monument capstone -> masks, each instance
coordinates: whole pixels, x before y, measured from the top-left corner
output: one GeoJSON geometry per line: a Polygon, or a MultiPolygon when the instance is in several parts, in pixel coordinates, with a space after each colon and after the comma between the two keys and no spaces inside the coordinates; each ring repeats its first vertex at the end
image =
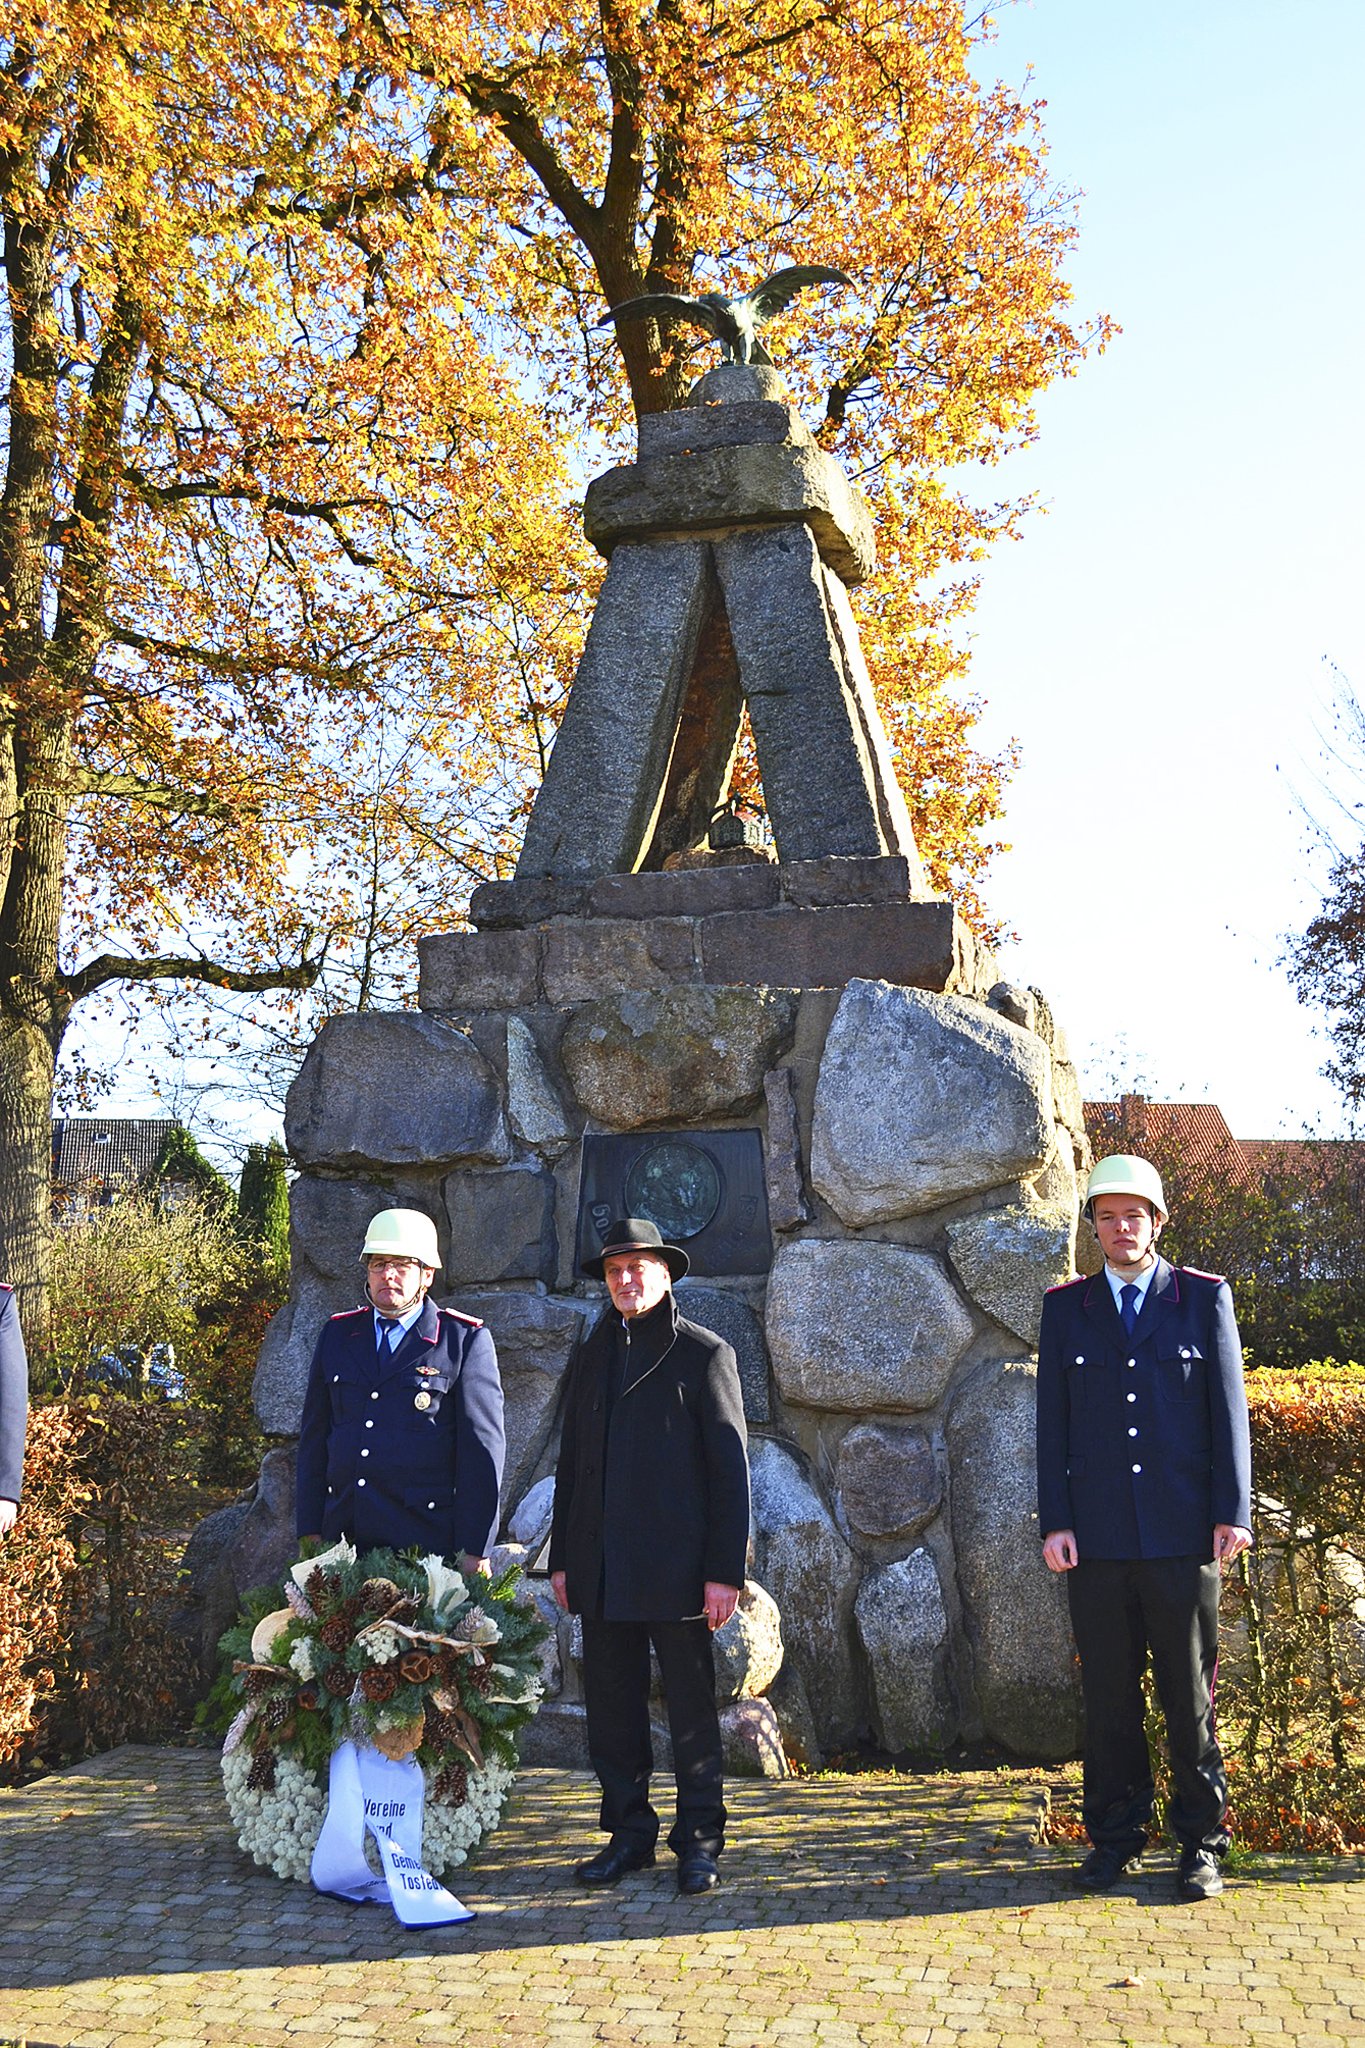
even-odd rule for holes
{"type": "MultiPolygon", "coordinates": [[[[696,1253],[679,1301],[736,1345],[752,1433],[754,1517],[750,1647],[727,1709],[733,1752],[770,1769],[778,1738],[806,1758],[861,1740],[918,1753],[985,1736],[1021,1754],[1053,1758],[1075,1749],[1080,1714],[1063,1594],[1042,1566],[1032,1495],[1033,1349],[1043,1288],[1071,1275],[1084,1127],[1066,1042],[1039,994],[1004,984],[952,903],[927,888],[847,593],[876,569],[868,506],[810,434],[771,367],[728,361],[699,380],[687,409],[641,420],[638,458],[590,484],[584,521],[608,571],[514,877],[473,891],[473,926],[422,942],[418,1012],[333,1017],[310,1048],[289,1097],[285,1133],[294,1159],[292,1299],[267,1330],[255,1390],[264,1428],[286,1439],[297,1429],[309,1356],[323,1316],[356,1300],[359,1232],[372,1208],[401,1201],[437,1218],[446,1265],[439,1289],[491,1325],[503,1364],[510,1423],[504,1525],[512,1550],[534,1564],[548,1512],[559,1390],[575,1340],[601,1301],[577,1267],[599,1215],[650,1213],[696,1253]],[[746,706],[775,850],[709,842],[725,804],[746,706]]],[[[559,1622],[531,1755],[583,1757],[575,1636],[559,1622]]],[[[277,1451],[259,1521],[277,1511],[284,1461],[277,1451]]]]}

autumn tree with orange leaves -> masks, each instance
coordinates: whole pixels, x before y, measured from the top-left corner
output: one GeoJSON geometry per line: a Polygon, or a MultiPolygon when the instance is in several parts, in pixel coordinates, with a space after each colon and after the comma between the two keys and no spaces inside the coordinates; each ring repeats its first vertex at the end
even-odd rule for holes
{"type": "Polygon", "coordinates": [[[0,1],[0,206],[5,258],[5,470],[0,512],[0,1268],[21,1286],[29,1332],[42,1341],[52,1077],[73,1005],[114,987],[222,989],[261,1003],[305,1003],[321,967],[356,943],[374,844],[444,876],[443,922],[457,914],[470,878],[506,868],[549,745],[597,584],[573,514],[586,464],[628,455],[633,415],[678,404],[701,365],[690,333],[631,323],[616,338],[593,332],[604,306],[647,289],[740,288],[793,257],[839,262],[859,283],[843,300],[795,309],[777,339],[799,400],[875,501],[884,573],[860,602],[866,644],[932,875],[974,907],[1007,764],[974,753],[952,631],[984,549],[1015,528],[1020,506],[982,497],[980,470],[1033,433],[1032,401],[1097,338],[1070,325],[1061,266],[1074,230],[1071,199],[1049,185],[1035,107],[975,81],[984,30],[946,0],[730,0],[457,9],[405,0],[0,1]]]}

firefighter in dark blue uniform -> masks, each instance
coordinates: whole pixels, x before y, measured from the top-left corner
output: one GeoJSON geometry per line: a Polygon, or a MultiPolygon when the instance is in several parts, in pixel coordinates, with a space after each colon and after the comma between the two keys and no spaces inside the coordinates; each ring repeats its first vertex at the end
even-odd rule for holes
{"type": "Polygon", "coordinates": [[[1154,1250],[1167,1214],[1159,1175],[1146,1160],[1123,1154],[1100,1161],[1089,1178],[1085,1208],[1107,1262],[1101,1274],[1048,1291],[1039,1341],[1037,1450],[1040,1526],[1048,1568],[1065,1573],[1085,1699],[1083,1817],[1093,1848],[1078,1874],[1084,1889],[1105,1890],[1140,1859],[1153,1809],[1153,1774],[1144,1731],[1142,1680],[1149,1653],[1167,1733],[1174,1789],[1170,1821],[1180,1844],[1179,1896],[1194,1901],[1222,1891],[1221,1860],[1228,1845],[1226,1778],[1213,1722],[1220,1571],[1250,1544],[1250,1453],[1241,1354],[1230,1289],[1220,1277],[1169,1265],[1154,1250]]]}
{"type": "Polygon", "coordinates": [[[8,1285],[0,1285],[0,1539],[7,1535],[15,1520],[21,1493],[26,1432],[28,1380],[25,1348],[14,1293],[8,1285]]]}
{"type": "Polygon", "coordinates": [[[300,1537],[347,1538],[360,1550],[381,1546],[462,1558],[467,1571],[480,1568],[495,1541],[504,1452],[503,1399],[492,1336],[479,1320],[433,1304],[427,1295],[439,1261],[435,1225],[419,1211],[381,1211],[369,1226],[362,1254],[370,1306],[334,1316],[323,1328],[312,1360],[298,1446],[297,1529],[300,1537]]]}

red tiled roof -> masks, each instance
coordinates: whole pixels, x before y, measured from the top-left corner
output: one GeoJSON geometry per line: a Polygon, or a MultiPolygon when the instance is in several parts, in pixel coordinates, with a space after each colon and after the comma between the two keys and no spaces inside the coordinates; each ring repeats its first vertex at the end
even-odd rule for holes
{"type": "Polygon", "coordinates": [[[1093,1144],[1102,1139],[1105,1125],[1123,1125],[1130,1140],[1139,1145],[1144,1137],[1154,1145],[1175,1144],[1190,1158],[1206,1161],[1223,1160],[1239,1166],[1240,1141],[1236,1140],[1221,1110],[1213,1103],[1155,1102],[1134,1094],[1115,1102],[1086,1102],[1083,1109],[1093,1144]]]}
{"type": "Polygon", "coordinates": [[[1262,1181],[1274,1169],[1301,1169],[1328,1159],[1365,1165],[1365,1143],[1352,1140],[1236,1139],[1220,1108],[1213,1103],[1157,1102],[1132,1094],[1116,1102],[1085,1102],[1084,1111],[1087,1129],[1096,1152],[1102,1151],[1106,1126],[1121,1127],[1128,1141],[1141,1148],[1144,1139],[1154,1147],[1175,1147],[1190,1164],[1209,1166],[1249,1182],[1262,1181]]]}

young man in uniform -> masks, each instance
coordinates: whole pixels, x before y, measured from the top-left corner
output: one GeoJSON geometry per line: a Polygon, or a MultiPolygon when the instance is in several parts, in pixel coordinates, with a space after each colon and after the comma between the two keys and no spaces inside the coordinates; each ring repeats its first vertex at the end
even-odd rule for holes
{"type": "Polygon", "coordinates": [[[1048,1569],[1065,1573],[1085,1699],[1082,1814],[1093,1848],[1077,1875],[1083,1889],[1103,1891],[1140,1862],[1154,1803],[1153,1773],[1144,1731],[1143,1675],[1149,1654],[1167,1733],[1174,1790],[1170,1818],[1180,1845],[1178,1896],[1200,1900],[1222,1891],[1221,1861],[1228,1845],[1226,1776],[1214,1728],[1212,1685],[1216,1666],[1220,1572],[1250,1544],[1250,1452],[1240,1345],[1230,1289],[1221,1277],[1169,1265],[1155,1249],[1167,1216],[1160,1176],[1147,1160],[1119,1154],[1099,1161],[1089,1178],[1084,1206],[1106,1261],[1102,1273],[1047,1292],[1039,1341],[1037,1444],[1040,1530],[1048,1569]]]}
{"type": "Polygon", "coordinates": [[[466,1571],[482,1569],[495,1539],[504,1452],[503,1399],[493,1340],[480,1320],[434,1304],[427,1298],[439,1261],[435,1225],[421,1212],[391,1208],[372,1218],[362,1252],[369,1306],[333,1316],[321,1331],[310,1369],[298,1449],[297,1528],[300,1537],[347,1538],[358,1548],[416,1548],[462,1562],[466,1571]]]}

